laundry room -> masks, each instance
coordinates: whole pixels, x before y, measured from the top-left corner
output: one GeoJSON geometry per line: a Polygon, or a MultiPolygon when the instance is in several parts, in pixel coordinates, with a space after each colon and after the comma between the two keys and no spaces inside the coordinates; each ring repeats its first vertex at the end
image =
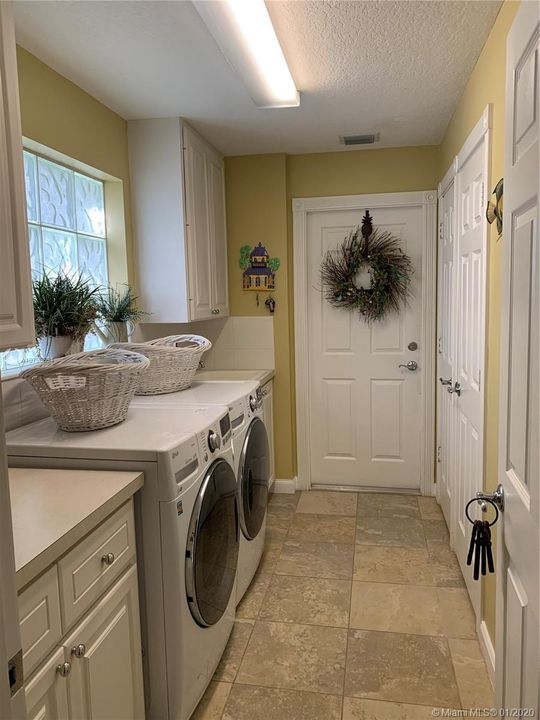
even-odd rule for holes
{"type": "Polygon", "coordinates": [[[540,420],[540,265],[538,254],[540,91],[540,2],[533,0],[0,0],[0,664],[1,720],[421,720],[436,717],[536,717],[540,707],[540,420]]]}

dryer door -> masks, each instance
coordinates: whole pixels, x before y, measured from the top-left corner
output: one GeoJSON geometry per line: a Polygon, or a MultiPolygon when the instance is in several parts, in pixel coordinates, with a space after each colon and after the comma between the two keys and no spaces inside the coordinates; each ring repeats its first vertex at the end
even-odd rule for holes
{"type": "Polygon", "coordinates": [[[218,459],[209,469],[200,489],[193,509],[187,541],[186,554],[186,585],[187,599],[191,612],[197,623],[205,628],[218,622],[225,612],[235,587],[235,583],[239,546],[239,537],[235,474],[230,464],[223,459],[218,459]]]}
{"type": "Polygon", "coordinates": [[[269,460],[269,444],[265,426],[261,419],[257,417],[252,420],[247,432],[243,445],[239,465],[239,496],[240,522],[243,533],[248,540],[253,540],[258,534],[263,524],[267,506],[270,465],[269,460]]]}

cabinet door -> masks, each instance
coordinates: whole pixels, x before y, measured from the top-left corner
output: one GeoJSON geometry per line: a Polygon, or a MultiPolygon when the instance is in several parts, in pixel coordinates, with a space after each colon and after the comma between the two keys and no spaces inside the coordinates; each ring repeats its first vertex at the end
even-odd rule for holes
{"type": "Polygon", "coordinates": [[[31,289],[31,275],[27,231],[21,129],[14,29],[11,4],[2,2],[0,6],[0,159],[0,291],[0,350],[31,345],[35,342],[31,289]]]}
{"type": "Polygon", "coordinates": [[[210,248],[209,205],[206,164],[206,147],[202,140],[188,127],[183,128],[186,222],[186,230],[188,261],[188,286],[191,320],[205,319],[213,316],[211,301],[212,289],[210,248]]]}
{"type": "Polygon", "coordinates": [[[228,316],[228,279],[225,192],[224,164],[222,158],[211,153],[207,154],[207,180],[209,191],[210,258],[212,273],[212,306],[213,314],[220,316],[228,316]]]}
{"type": "Polygon", "coordinates": [[[72,667],[69,679],[70,717],[74,720],[135,720],[144,717],[144,705],[139,610],[136,566],[132,566],[84,619],[64,643],[65,655],[72,667]],[[74,651],[77,647],[79,658],[74,651]]]}
{"type": "Polygon", "coordinates": [[[64,650],[60,647],[36,672],[27,683],[25,690],[28,720],[68,720],[68,679],[59,674],[58,669],[64,661],[64,650]]]}
{"type": "Polygon", "coordinates": [[[262,389],[263,399],[263,411],[264,421],[268,436],[270,456],[270,486],[274,483],[275,477],[274,437],[273,406],[273,382],[271,381],[266,383],[262,389]]]}

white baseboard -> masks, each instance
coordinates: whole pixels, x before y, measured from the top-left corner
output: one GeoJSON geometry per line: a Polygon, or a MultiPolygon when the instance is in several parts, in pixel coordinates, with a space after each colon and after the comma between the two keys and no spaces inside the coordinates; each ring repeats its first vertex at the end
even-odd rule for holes
{"type": "Polygon", "coordinates": [[[297,487],[297,481],[296,477],[291,479],[276,479],[272,485],[270,491],[274,493],[292,494],[296,491],[297,487]]]}
{"type": "Polygon", "coordinates": [[[479,626],[479,630],[478,635],[480,647],[485,660],[492,686],[494,686],[495,680],[495,650],[486,623],[482,620],[479,626]]]}

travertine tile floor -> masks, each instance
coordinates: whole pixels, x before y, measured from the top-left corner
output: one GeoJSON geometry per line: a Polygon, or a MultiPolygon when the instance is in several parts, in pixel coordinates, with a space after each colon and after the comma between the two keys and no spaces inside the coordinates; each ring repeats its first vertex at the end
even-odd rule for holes
{"type": "Polygon", "coordinates": [[[348,493],[315,491],[293,495],[273,495],[269,504],[267,540],[259,571],[238,609],[237,620],[227,648],[211,684],[194,715],[194,720],[428,720],[433,708],[493,707],[493,694],[475,633],[474,617],[455,556],[449,549],[447,528],[434,499],[404,495],[348,493]]]}

